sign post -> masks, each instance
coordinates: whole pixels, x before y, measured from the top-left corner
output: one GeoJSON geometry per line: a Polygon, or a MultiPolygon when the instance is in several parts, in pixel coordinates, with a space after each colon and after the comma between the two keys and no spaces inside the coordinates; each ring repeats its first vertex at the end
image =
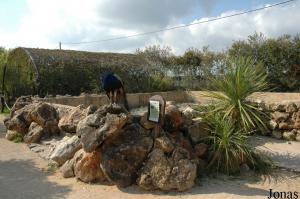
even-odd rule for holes
{"type": "Polygon", "coordinates": [[[159,95],[155,95],[150,98],[148,104],[148,121],[155,123],[156,125],[154,129],[154,137],[158,137],[164,124],[165,110],[166,103],[163,97],[159,95]]]}

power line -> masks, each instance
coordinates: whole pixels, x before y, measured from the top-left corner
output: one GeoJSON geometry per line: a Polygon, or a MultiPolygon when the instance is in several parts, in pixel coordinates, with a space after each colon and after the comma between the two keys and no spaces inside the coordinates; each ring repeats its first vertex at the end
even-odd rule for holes
{"type": "Polygon", "coordinates": [[[192,26],[215,21],[233,17],[249,13],[255,12],[273,7],[279,6],[285,4],[295,1],[297,0],[288,0],[286,1],[285,1],[273,4],[267,6],[254,9],[234,14],[221,17],[213,18],[215,19],[210,19],[203,21],[201,21],[184,25],[176,26],[164,29],[161,29],[153,31],[141,33],[125,36],[123,36],[111,38],[100,40],[95,41],[75,42],[61,42],[60,44],[76,45],[81,44],[98,43],[111,41],[116,40],[125,39],[133,37],[141,36],[151,34],[153,34],[166,31],[192,26]]]}

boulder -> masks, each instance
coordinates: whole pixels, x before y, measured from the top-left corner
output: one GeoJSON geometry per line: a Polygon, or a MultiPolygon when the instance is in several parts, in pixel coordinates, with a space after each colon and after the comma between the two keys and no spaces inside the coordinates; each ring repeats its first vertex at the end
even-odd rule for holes
{"type": "Polygon", "coordinates": [[[281,112],[275,111],[277,112],[273,112],[271,115],[272,119],[276,122],[278,122],[276,123],[285,122],[289,117],[289,113],[281,112]]]}
{"type": "Polygon", "coordinates": [[[24,136],[21,134],[16,131],[11,130],[7,130],[5,137],[6,139],[11,141],[18,136],[24,136]]]}
{"type": "Polygon", "coordinates": [[[278,126],[277,122],[273,120],[270,120],[268,124],[268,126],[271,130],[275,130],[278,126]]]}
{"type": "Polygon", "coordinates": [[[286,105],[285,104],[281,104],[275,103],[276,104],[271,104],[270,106],[270,110],[273,111],[278,111],[282,112],[286,111],[286,105]]]}
{"type": "Polygon", "coordinates": [[[55,161],[56,162],[60,165],[64,164],[67,160],[71,159],[74,155],[81,147],[80,138],[79,140],[78,136],[75,136],[65,139],[60,143],[56,146],[50,157],[50,159],[55,161]]]}
{"type": "Polygon", "coordinates": [[[168,132],[178,131],[179,130],[183,127],[184,123],[184,119],[182,114],[179,110],[177,106],[173,105],[167,105],[166,108],[165,113],[164,130],[168,132]]]}
{"type": "Polygon", "coordinates": [[[295,140],[300,142],[300,133],[298,132],[296,136],[295,140]]]}
{"type": "Polygon", "coordinates": [[[101,181],[105,181],[106,178],[105,177],[102,171],[100,166],[101,158],[101,153],[98,151],[94,151],[91,153],[84,153],[84,154],[80,160],[76,162],[76,163],[74,166],[74,173],[77,179],[79,179],[84,182],[88,183],[90,182],[101,181]]]}
{"type": "Polygon", "coordinates": [[[76,133],[77,124],[88,115],[87,114],[88,109],[85,109],[81,106],[80,106],[73,108],[73,110],[67,115],[66,115],[59,120],[58,127],[62,130],[66,132],[72,133],[76,133]]]}
{"type": "MultiPolygon", "coordinates": [[[[92,126],[94,126],[94,125],[90,123],[97,122],[93,120],[99,118],[101,117],[92,116],[95,114],[90,115],[83,121],[78,124],[77,132],[80,136],[80,140],[82,144],[83,148],[86,152],[91,152],[95,150],[96,148],[102,144],[104,140],[108,139],[110,137],[116,136],[127,122],[130,118],[124,113],[117,114],[113,114],[107,113],[102,123],[104,122],[105,123],[98,128],[92,126]],[[94,121],[90,122],[90,120],[94,121]]],[[[101,119],[100,119],[99,124],[101,123],[101,119]]],[[[99,113],[94,113],[97,114],[99,113]]]]}
{"type": "Polygon", "coordinates": [[[32,121],[31,112],[33,108],[34,108],[36,104],[28,104],[23,107],[19,109],[18,109],[11,114],[11,118],[5,120],[4,123],[6,127],[8,130],[12,130],[17,132],[20,134],[25,135],[28,131],[28,129],[32,121]]]}
{"type": "Polygon", "coordinates": [[[36,123],[34,122],[32,122],[29,128],[28,132],[23,138],[24,142],[27,143],[36,143],[40,141],[40,139],[42,136],[44,132],[43,128],[36,123]]]}
{"type": "Polygon", "coordinates": [[[51,128],[57,128],[58,122],[58,118],[56,110],[54,107],[46,103],[38,103],[33,109],[31,112],[31,116],[32,120],[44,128],[50,129],[51,128]]]}
{"type": "Polygon", "coordinates": [[[189,136],[191,139],[193,143],[197,143],[201,141],[202,139],[207,137],[208,135],[209,137],[209,127],[206,122],[201,121],[199,121],[188,127],[188,132],[189,136]]]}
{"type": "Polygon", "coordinates": [[[272,134],[272,137],[279,139],[283,138],[282,137],[282,133],[281,132],[277,130],[273,130],[271,136],[272,134]]]}
{"type": "Polygon", "coordinates": [[[166,153],[170,153],[174,150],[174,146],[170,139],[166,136],[164,136],[156,138],[154,144],[154,148],[157,148],[161,150],[166,153]]]}
{"type": "Polygon", "coordinates": [[[144,189],[149,190],[153,190],[158,189],[166,191],[172,190],[183,191],[190,189],[194,185],[197,174],[197,165],[190,160],[189,159],[186,154],[187,153],[184,149],[180,148],[176,148],[173,152],[172,156],[169,158],[159,149],[155,149],[150,153],[149,158],[145,164],[140,171],[140,175],[137,181],[137,184],[144,189]]]}
{"type": "Polygon", "coordinates": [[[291,131],[287,131],[283,132],[282,136],[283,138],[284,139],[289,141],[293,141],[296,140],[297,130],[293,130],[291,131]]]}
{"type": "Polygon", "coordinates": [[[141,118],[140,121],[141,126],[142,126],[146,129],[152,129],[156,127],[156,123],[149,121],[148,120],[147,115],[148,117],[147,112],[145,112],[141,118]]]}
{"type": "Polygon", "coordinates": [[[73,158],[69,160],[68,160],[61,166],[59,170],[62,174],[63,177],[66,178],[70,178],[75,176],[74,171],[74,158],[73,158]]]}
{"type": "Polygon", "coordinates": [[[182,112],[184,120],[184,122],[186,125],[190,125],[194,122],[192,120],[196,115],[197,111],[196,111],[190,107],[186,107],[188,108],[185,108],[182,112]]]}
{"type": "Polygon", "coordinates": [[[295,122],[293,126],[294,129],[300,129],[300,120],[299,122],[295,122]]]}
{"type": "Polygon", "coordinates": [[[198,143],[200,144],[195,145],[194,150],[195,148],[195,154],[198,156],[196,157],[202,158],[206,156],[208,151],[208,145],[203,143],[198,143]]]}
{"type": "Polygon", "coordinates": [[[136,124],[131,124],[126,126],[118,136],[111,137],[105,141],[102,147],[102,156],[101,167],[107,179],[115,184],[119,187],[125,187],[135,183],[137,176],[137,172],[142,165],[148,154],[151,150],[153,145],[153,139],[145,131],[140,125],[136,124]]]}
{"type": "Polygon", "coordinates": [[[179,147],[184,149],[188,152],[188,156],[194,158],[196,158],[195,150],[194,149],[191,142],[188,138],[184,136],[182,132],[172,132],[174,133],[167,134],[170,139],[174,145],[174,146],[178,148],[179,147]]]}
{"type": "Polygon", "coordinates": [[[280,122],[278,126],[279,129],[284,130],[292,129],[293,127],[293,125],[290,125],[286,122],[280,122]]]}
{"type": "Polygon", "coordinates": [[[295,103],[289,103],[286,107],[286,112],[289,113],[297,112],[298,110],[298,109],[295,103]]]}

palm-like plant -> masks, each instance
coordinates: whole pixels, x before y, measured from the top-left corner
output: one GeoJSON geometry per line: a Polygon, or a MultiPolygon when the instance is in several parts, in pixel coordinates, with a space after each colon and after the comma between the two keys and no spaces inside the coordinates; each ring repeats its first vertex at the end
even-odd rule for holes
{"type": "Polygon", "coordinates": [[[255,65],[254,61],[249,58],[241,58],[229,61],[228,66],[228,70],[223,76],[213,77],[210,81],[211,86],[214,91],[210,91],[206,92],[205,96],[216,100],[216,103],[214,111],[217,112],[224,111],[224,118],[230,117],[234,124],[239,126],[243,128],[246,132],[250,132],[252,130],[257,127],[261,127],[266,128],[265,124],[262,117],[263,113],[256,107],[252,103],[247,100],[247,97],[255,92],[259,92],[264,91],[268,88],[267,76],[261,65],[255,65]]]}
{"type": "Polygon", "coordinates": [[[263,173],[265,173],[270,166],[270,162],[266,161],[268,159],[263,159],[261,155],[257,155],[251,147],[247,143],[247,137],[243,132],[242,134],[242,129],[238,129],[232,122],[229,118],[224,118],[223,113],[219,113],[213,112],[212,114],[208,114],[205,119],[210,129],[211,135],[205,138],[206,143],[210,146],[210,150],[212,154],[209,161],[208,168],[210,170],[225,172],[225,173],[230,174],[239,172],[240,166],[242,163],[246,163],[252,168],[263,173]]]}

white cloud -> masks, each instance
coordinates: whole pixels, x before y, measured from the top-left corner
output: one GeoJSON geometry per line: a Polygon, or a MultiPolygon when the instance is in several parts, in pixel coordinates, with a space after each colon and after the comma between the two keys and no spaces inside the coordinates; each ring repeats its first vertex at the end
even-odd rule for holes
{"type": "MultiPolygon", "coordinates": [[[[69,42],[76,42],[100,40],[125,35],[129,35],[152,30],[165,28],[182,24],[182,19],[190,15],[199,4],[199,0],[191,0],[188,4],[186,0],[154,0],[150,1],[132,0],[116,0],[112,1],[106,0],[99,1],[95,0],[85,0],[84,2],[79,0],[27,0],[29,11],[22,19],[21,25],[17,32],[11,33],[6,31],[0,27],[0,44],[9,47],[24,46],[46,48],[58,48],[58,41],[69,42]]],[[[64,48],[98,51],[133,52],[135,49],[154,44],[168,45],[173,49],[175,53],[181,53],[190,47],[194,47],[201,48],[208,45],[214,50],[220,50],[228,48],[234,40],[244,39],[255,32],[261,32],[268,37],[276,37],[285,34],[289,34],[294,35],[300,32],[300,27],[298,23],[300,20],[300,3],[298,2],[282,7],[276,7],[231,18],[161,33],[108,42],[88,44],[84,45],[63,45],[64,48]]],[[[227,11],[216,17],[225,16],[241,11],[227,11]]],[[[210,1],[204,1],[201,6],[210,9],[212,4],[207,3],[210,1]]],[[[211,18],[204,18],[195,20],[190,23],[208,20],[211,18]]],[[[216,0],[211,3],[216,3],[216,0]]]]}

